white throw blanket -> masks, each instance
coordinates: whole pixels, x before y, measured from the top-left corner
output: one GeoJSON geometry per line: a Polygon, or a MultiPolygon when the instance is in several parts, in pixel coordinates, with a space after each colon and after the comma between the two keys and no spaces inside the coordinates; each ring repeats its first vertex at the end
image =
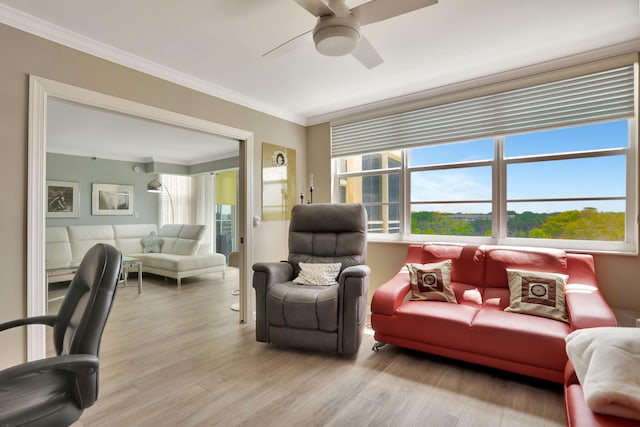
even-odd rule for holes
{"type": "Polygon", "coordinates": [[[565,338],[568,357],[574,366],[578,378],[582,386],[586,402],[593,412],[640,420],[640,328],[606,327],[599,327],[576,330],[565,338]]]}

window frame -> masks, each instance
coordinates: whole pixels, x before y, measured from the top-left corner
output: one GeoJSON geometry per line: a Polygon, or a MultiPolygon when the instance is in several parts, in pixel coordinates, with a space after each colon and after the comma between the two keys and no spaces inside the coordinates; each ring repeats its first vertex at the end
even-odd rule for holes
{"type": "MultiPolygon", "coordinates": [[[[360,155],[356,155],[332,159],[332,175],[334,182],[332,194],[332,200],[336,201],[340,196],[340,181],[344,179],[355,178],[361,178],[369,176],[381,176],[386,175],[399,174],[400,179],[399,200],[398,204],[400,223],[399,225],[400,233],[397,234],[368,232],[368,236],[376,236],[376,240],[389,240],[393,241],[398,240],[398,236],[402,234],[403,230],[404,200],[403,185],[402,185],[404,173],[405,157],[406,150],[398,150],[401,154],[400,166],[396,167],[388,167],[379,169],[337,173],[339,168],[338,163],[342,160],[360,155]]],[[[395,205],[395,202],[366,203],[362,202],[363,206],[386,206],[395,205]]]]}
{"type": "MultiPolygon", "coordinates": [[[[552,247],[575,251],[626,254],[638,255],[638,143],[636,118],[618,118],[628,122],[628,146],[624,148],[609,148],[546,154],[523,155],[505,158],[505,135],[493,136],[494,156],[493,160],[478,160],[440,164],[415,166],[408,166],[408,151],[414,147],[401,149],[401,167],[342,173],[338,171],[338,162],[354,155],[333,159],[334,190],[332,197],[334,202],[339,200],[340,179],[369,175],[400,173],[400,232],[396,234],[369,233],[369,241],[395,241],[412,243],[433,241],[522,246],[552,247]],[[589,200],[589,197],[507,199],[507,169],[508,165],[547,161],[605,157],[603,156],[626,155],[626,192],[624,197],[597,197],[592,200],[604,200],[625,199],[625,241],[554,239],[508,237],[507,210],[508,203],[533,201],[540,202],[589,200]],[[498,214],[492,215],[492,236],[468,236],[411,234],[411,179],[411,174],[415,172],[469,167],[489,165],[492,169],[492,200],[457,200],[452,203],[476,202],[491,203],[493,212],[498,214]]],[[[574,127],[607,122],[611,120],[577,124],[570,124],[565,127],[574,127]]],[[[550,129],[538,129],[532,132],[541,132],[550,129]]],[[[456,143],[465,141],[449,141],[448,143],[456,143]]]]}

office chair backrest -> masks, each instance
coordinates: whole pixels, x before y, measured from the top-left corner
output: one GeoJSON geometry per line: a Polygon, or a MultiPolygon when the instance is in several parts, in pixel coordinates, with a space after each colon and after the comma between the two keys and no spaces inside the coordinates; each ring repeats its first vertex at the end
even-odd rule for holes
{"type": "Polygon", "coordinates": [[[289,230],[289,254],[288,261],[293,264],[297,275],[299,262],[312,263],[330,263],[339,262],[343,264],[341,269],[355,265],[366,264],[367,212],[362,204],[301,204],[293,206],[289,230]]]}
{"type": "MultiPolygon", "coordinates": [[[[53,330],[54,342],[57,354],[84,354],[99,355],[101,338],[110,312],[121,270],[122,256],[118,250],[108,244],[96,244],[85,254],[69,287],[59,311],[53,330]]],[[[88,393],[91,399],[97,399],[98,378],[97,373],[85,384],[78,384],[76,392],[80,394],[77,398],[86,401],[87,397],[80,397],[88,393]]]]}

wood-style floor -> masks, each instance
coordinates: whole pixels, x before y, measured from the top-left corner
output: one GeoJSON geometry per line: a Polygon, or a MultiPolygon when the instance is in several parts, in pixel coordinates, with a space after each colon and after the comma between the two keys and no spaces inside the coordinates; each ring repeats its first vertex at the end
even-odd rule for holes
{"type": "Polygon", "coordinates": [[[237,275],[232,272],[225,281],[216,274],[197,279],[185,279],[180,291],[173,282],[145,275],[142,295],[131,284],[137,281],[132,275],[129,287],[119,289],[102,341],[99,401],[87,410],[74,426],[430,426],[438,427],[457,426],[565,426],[562,386],[387,346],[376,352],[371,351],[373,337],[367,334],[356,358],[287,349],[255,342],[253,324],[238,324],[237,313],[229,309],[238,298],[231,293],[237,286],[237,275]]]}

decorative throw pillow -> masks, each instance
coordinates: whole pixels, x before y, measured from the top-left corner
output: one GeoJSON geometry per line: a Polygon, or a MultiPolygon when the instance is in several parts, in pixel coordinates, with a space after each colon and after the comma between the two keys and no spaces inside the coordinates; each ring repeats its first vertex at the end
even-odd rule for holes
{"type": "Polygon", "coordinates": [[[508,311],[529,314],[563,321],[568,323],[568,319],[565,301],[565,285],[569,276],[563,274],[531,271],[511,269],[507,269],[508,280],[510,291],[510,305],[504,311],[508,311]]]}
{"type": "Polygon", "coordinates": [[[144,253],[156,253],[160,252],[162,244],[164,243],[164,240],[159,238],[156,234],[155,231],[151,231],[148,235],[141,239],[142,244],[144,253]]]}
{"type": "Polygon", "coordinates": [[[410,273],[411,293],[411,300],[420,300],[441,301],[453,303],[458,303],[451,285],[451,260],[446,260],[438,263],[422,264],[411,263],[406,265],[410,273]]]}
{"type": "Polygon", "coordinates": [[[298,276],[293,281],[294,283],[306,285],[316,285],[323,286],[336,285],[337,281],[336,280],[341,268],[341,263],[307,263],[299,262],[300,272],[298,276]]]}

